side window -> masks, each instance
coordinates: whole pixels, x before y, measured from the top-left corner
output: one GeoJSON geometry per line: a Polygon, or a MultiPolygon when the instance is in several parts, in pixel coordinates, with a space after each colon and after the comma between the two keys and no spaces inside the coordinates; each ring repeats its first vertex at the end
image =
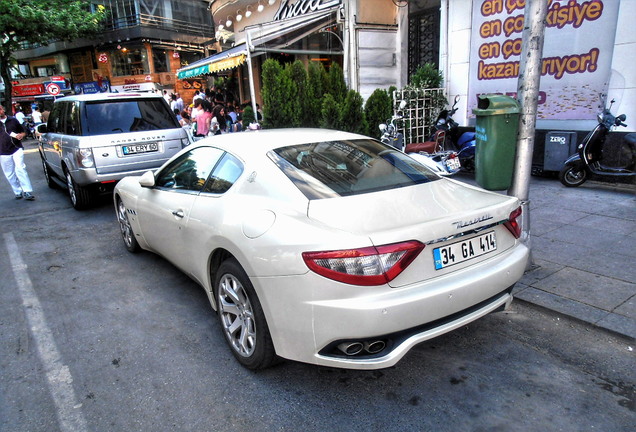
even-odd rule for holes
{"type": "Polygon", "coordinates": [[[228,153],[226,153],[215,168],[204,188],[202,192],[206,192],[220,194],[226,192],[234,183],[243,172],[243,165],[237,158],[228,153]]]}
{"type": "Polygon", "coordinates": [[[62,133],[61,122],[64,116],[64,110],[67,103],[61,102],[54,104],[54,105],[47,123],[47,128],[50,132],[55,133],[62,133]]]}
{"type": "Polygon", "coordinates": [[[79,102],[70,102],[68,106],[66,113],[66,135],[80,135],[79,118],[79,102]]]}
{"type": "Polygon", "coordinates": [[[223,155],[224,151],[211,147],[200,147],[183,154],[164,169],[158,173],[155,181],[155,185],[161,188],[188,191],[201,191],[212,170],[223,155]]]}

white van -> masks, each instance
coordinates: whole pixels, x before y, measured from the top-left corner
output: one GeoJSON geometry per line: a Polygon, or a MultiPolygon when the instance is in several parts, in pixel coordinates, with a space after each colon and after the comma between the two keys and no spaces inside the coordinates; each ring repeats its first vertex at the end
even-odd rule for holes
{"type": "Polygon", "coordinates": [[[51,188],[59,184],[67,188],[74,208],[78,210],[88,208],[98,194],[110,191],[118,180],[128,175],[139,175],[149,170],[157,168],[184,147],[190,144],[190,139],[163,97],[156,95],[133,93],[108,93],[102,94],[69,96],[56,100],[40,139],[39,150],[47,183],[51,188]]]}

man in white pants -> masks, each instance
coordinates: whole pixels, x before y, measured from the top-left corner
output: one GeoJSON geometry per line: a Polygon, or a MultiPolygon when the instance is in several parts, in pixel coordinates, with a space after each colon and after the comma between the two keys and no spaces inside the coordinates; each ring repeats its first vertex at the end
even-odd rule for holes
{"type": "Polygon", "coordinates": [[[7,116],[4,107],[0,105],[0,163],[3,171],[13,190],[16,199],[20,199],[24,198],[30,201],[35,199],[33,191],[24,160],[24,150],[21,141],[26,134],[23,127],[16,118],[7,116]]]}

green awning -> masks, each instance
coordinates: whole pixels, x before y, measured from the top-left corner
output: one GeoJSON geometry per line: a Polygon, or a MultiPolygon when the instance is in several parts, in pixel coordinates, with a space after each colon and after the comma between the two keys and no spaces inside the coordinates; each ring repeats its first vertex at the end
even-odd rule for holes
{"type": "Polygon", "coordinates": [[[244,63],[246,58],[246,48],[244,43],[238,46],[215,54],[207,58],[198,61],[181,69],[177,70],[177,79],[186,79],[234,68],[244,63]]]}

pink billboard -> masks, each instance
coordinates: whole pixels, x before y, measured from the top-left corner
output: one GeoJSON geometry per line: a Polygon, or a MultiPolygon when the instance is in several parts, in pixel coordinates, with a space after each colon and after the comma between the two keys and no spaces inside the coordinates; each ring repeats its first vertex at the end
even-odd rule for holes
{"type": "MultiPolygon", "coordinates": [[[[608,91],[619,4],[617,0],[544,0],[548,2],[538,112],[538,119],[587,120],[596,118],[601,102],[599,95],[608,91]]],[[[474,0],[473,5],[469,86],[468,116],[472,116],[472,109],[476,107],[478,95],[489,93],[505,94],[516,97],[524,23],[525,0],[474,0]]]]}

